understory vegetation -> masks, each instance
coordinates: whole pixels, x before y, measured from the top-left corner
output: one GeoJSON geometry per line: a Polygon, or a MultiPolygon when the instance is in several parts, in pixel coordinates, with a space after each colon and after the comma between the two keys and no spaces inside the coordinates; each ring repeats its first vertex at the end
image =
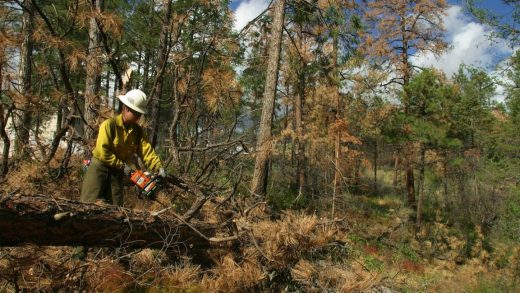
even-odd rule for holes
{"type": "MultiPolygon", "coordinates": [[[[391,171],[382,171],[379,190],[388,190],[381,195],[373,195],[373,186],[362,184],[357,192],[344,192],[337,196],[335,207],[335,217],[331,217],[330,195],[301,198],[269,197],[270,204],[251,201],[238,192],[230,206],[235,212],[233,220],[242,234],[240,241],[232,246],[225,245],[204,251],[190,251],[179,253],[182,242],[165,244],[164,249],[90,248],[86,260],[74,259],[74,247],[40,247],[32,245],[0,249],[0,287],[7,292],[19,290],[65,292],[76,290],[107,292],[347,292],[513,292],[518,290],[520,251],[517,240],[518,224],[510,219],[518,219],[516,204],[509,202],[504,205],[503,215],[497,219],[492,233],[486,232],[487,227],[468,221],[464,226],[448,218],[458,219],[460,211],[454,209],[449,212],[439,206],[435,188],[425,196],[424,224],[418,230],[415,224],[414,210],[409,208],[401,195],[392,192],[391,171]]],[[[27,194],[36,193],[51,194],[56,198],[77,198],[82,173],[80,164],[73,164],[67,174],[58,179],[42,172],[36,164],[26,164],[14,173],[9,186],[27,194]]],[[[173,189],[162,189],[155,201],[138,199],[132,186],[127,188],[125,208],[159,210],[166,204],[175,206],[179,213],[190,204],[190,196],[173,189]]],[[[217,196],[196,217],[209,223],[223,223],[227,212],[216,204],[224,198],[217,196]]],[[[278,192],[287,192],[282,187],[278,192]]],[[[274,185],[272,194],[276,194],[274,185]]]]}

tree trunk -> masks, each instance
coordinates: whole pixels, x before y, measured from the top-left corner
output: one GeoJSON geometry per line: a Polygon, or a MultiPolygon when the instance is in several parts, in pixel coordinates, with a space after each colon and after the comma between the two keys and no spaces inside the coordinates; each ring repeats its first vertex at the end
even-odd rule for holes
{"type": "MultiPolygon", "coordinates": [[[[305,152],[303,140],[303,106],[305,97],[305,93],[306,67],[305,60],[301,60],[301,65],[300,70],[301,70],[298,74],[298,91],[295,97],[295,101],[294,110],[295,120],[296,138],[294,143],[295,147],[295,152],[297,164],[296,165],[296,181],[298,185],[298,193],[299,197],[302,194],[305,183],[305,152]]],[[[299,41],[299,50],[303,53],[303,29],[300,24],[299,41]]]]}
{"type": "Polygon", "coordinates": [[[172,9],[172,0],[163,0],[164,9],[164,13],[162,21],[162,27],[159,44],[158,60],[155,71],[155,80],[150,97],[150,119],[150,128],[149,135],[152,146],[155,146],[157,142],[157,135],[160,116],[160,104],[163,88],[165,67],[167,62],[168,57],[170,32],[172,9]]]}
{"type": "MultiPolygon", "coordinates": [[[[180,94],[178,88],[179,74],[179,70],[176,66],[173,70],[173,80],[172,109],[172,114],[173,116],[169,124],[169,139],[171,143],[169,150],[169,158],[167,162],[173,162],[174,169],[178,170],[180,167],[180,158],[178,146],[178,129],[180,118],[181,111],[181,107],[180,94]]],[[[168,163],[164,166],[167,167],[168,163]]]]}
{"type": "Polygon", "coordinates": [[[354,186],[358,191],[361,186],[361,159],[362,158],[358,157],[355,159],[354,168],[354,182],[353,184],[354,186]]]}
{"type": "MultiPolygon", "coordinates": [[[[289,105],[287,104],[284,108],[284,124],[283,129],[288,129],[289,125],[289,117],[290,119],[289,113],[290,113],[289,109],[289,105]]],[[[283,139],[282,156],[282,161],[285,162],[286,162],[287,158],[287,139],[283,139]]],[[[285,172],[286,165],[285,163],[281,171],[285,172]]],[[[293,166],[293,162],[291,160],[290,164],[291,162],[290,166],[293,166]]],[[[287,88],[289,87],[288,85],[287,88]]]]}
{"type": "Polygon", "coordinates": [[[109,101],[110,93],[110,76],[111,78],[110,70],[108,67],[106,70],[106,76],[105,93],[105,98],[107,105],[109,104],[110,100],[109,101]]]}
{"type": "MultiPolygon", "coordinates": [[[[8,118],[9,116],[8,114],[4,115],[4,112],[3,105],[0,101],[0,135],[2,138],[3,144],[2,159],[1,164],[2,168],[0,171],[0,177],[4,177],[8,172],[9,168],[8,164],[9,158],[10,144],[10,140],[5,130],[7,123],[8,118]]],[[[1,81],[1,67],[0,69],[0,83],[1,81]]],[[[1,91],[1,87],[0,85],[0,89],[1,91]]]]}
{"type": "Polygon", "coordinates": [[[413,142],[407,140],[404,147],[405,158],[404,165],[405,163],[406,187],[406,192],[408,205],[412,207],[416,205],[415,191],[414,168],[413,160],[414,155],[413,154],[414,150],[413,149],[413,142]]]}
{"type": "Polygon", "coordinates": [[[416,204],[415,195],[414,171],[412,166],[410,162],[407,162],[406,177],[406,183],[407,195],[408,203],[411,207],[412,206],[416,204]]]}
{"type": "Polygon", "coordinates": [[[150,49],[147,47],[144,52],[143,79],[143,84],[142,88],[143,90],[148,89],[149,81],[150,61],[151,57],[150,59],[151,52],[150,54],[150,49]]]}
{"type": "Polygon", "coordinates": [[[1,165],[0,178],[5,176],[8,172],[9,168],[8,164],[9,160],[10,142],[9,136],[7,134],[5,128],[6,128],[9,115],[8,113],[4,114],[4,104],[2,103],[2,99],[1,95],[3,88],[2,89],[3,83],[3,72],[5,61],[5,56],[3,51],[0,51],[0,136],[2,139],[3,145],[1,165]]]}
{"type": "Polygon", "coordinates": [[[443,167],[443,184],[444,198],[445,204],[444,202],[445,208],[445,214],[449,214],[451,210],[451,205],[449,200],[449,196],[448,175],[448,152],[446,151],[445,150],[442,163],[443,167]]]}
{"type": "Polygon", "coordinates": [[[271,153],[271,136],[274,105],[275,101],[278,76],[278,71],[281,49],[282,32],[284,22],[285,4],[285,0],[278,0],[274,8],[274,17],[272,26],[271,37],[269,44],[269,53],[265,87],[263,99],[263,104],[258,136],[257,137],[255,165],[251,186],[251,192],[255,195],[265,196],[266,192],[268,174],[268,165],[271,153]]]}
{"type": "Polygon", "coordinates": [[[86,124],[84,128],[84,138],[88,143],[96,138],[96,133],[97,117],[99,116],[100,104],[100,98],[99,96],[101,84],[101,79],[102,63],[100,59],[102,58],[100,34],[97,22],[97,15],[102,12],[104,0],[90,0],[91,9],[93,13],[89,22],[89,35],[88,54],[86,60],[86,72],[85,99],[84,112],[86,124]]]}
{"type": "MultiPolygon", "coordinates": [[[[404,34],[407,30],[406,17],[402,11],[401,18],[401,32],[403,32],[403,41],[401,57],[402,66],[402,70],[403,86],[405,88],[404,95],[405,95],[404,99],[405,115],[410,115],[409,104],[409,96],[406,90],[406,87],[409,83],[410,79],[411,65],[409,62],[409,49],[410,51],[408,33],[404,34]]],[[[405,150],[406,156],[405,160],[406,172],[406,185],[408,204],[413,207],[416,203],[415,194],[414,171],[413,162],[413,142],[408,140],[405,144],[405,150]]]]}
{"type": "Polygon", "coordinates": [[[23,12],[23,43],[21,49],[19,62],[20,66],[19,74],[21,81],[21,93],[23,97],[22,103],[19,107],[21,110],[21,120],[16,122],[17,128],[17,134],[15,142],[15,148],[16,156],[20,158],[25,159],[30,156],[30,149],[29,138],[33,113],[31,99],[32,101],[32,81],[31,83],[32,73],[33,40],[34,24],[34,7],[31,0],[27,0],[23,2],[26,7],[23,12]]]}
{"type": "Polygon", "coordinates": [[[416,216],[416,233],[418,233],[420,229],[422,220],[422,208],[424,197],[424,184],[425,162],[425,154],[426,150],[423,144],[421,144],[420,149],[420,158],[419,179],[419,193],[417,205],[416,216]]]}
{"type": "Polygon", "coordinates": [[[113,84],[114,89],[112,97],[112,112],[115,113],[116,113],[121,110],[119,106],[120,106],[119,103],[120,103],[117,97],[117,94],[119,90],[118,86],[119,86],[117,75],[114,78],[114,86],[113,84]]]}
{"type": "Polygon", "coordinates": [[[377,196],[378,192],[378,182],[377,178],[378,164],[378,159],[379,155],[378,148],[379,144],[378,143],[378,138],[375,139],[374,154],[373,171],[374,191],[377,196]]]}
{"type": "Polygon", "coordinates": [[[399,168],[399,155],[398,157],[399,152],[398,151],[394,151],[393,156],[394,154],[394,169],[393,182],[393,186],[394,190],[396,193],[397,194],[399,193],[398,182],[399,168]]]}
{"type": "Polygon", "coordinates": [[[335,128],[336,126],[334,137],[334,172],[333,191],[332,214],[332,218],[334,218],[335,207],[335,203],[337,195],[342,177],[341,170],[341,123],[340,86],[339,82],[338,59],[338,38],[337,34],[333,34],[333,46],[332,65],[333,67],[332,72],[332,76],[330,79],[331,85],[333,88],[333,92],[335,108],[335,128]]]}
{"type": "Polygon", "coordinates": [[[216,241],[208,237],[215,235],[217,225],[195,222],[189,224],[169,210],[155,213],[151,212],[131,210],[111,205],[87,204],[65,199],[55,199],[50,196],[36,195],[32,196],[22,195],[16,195],[0,198],[0,246],[18,246],[30,243],[38,245],[51,245],[55,246],[70,245],[74,246],[83,245],[94,247],[118,247],[141,248],[145,247],[158,248],[206,248],[216,241]]]}

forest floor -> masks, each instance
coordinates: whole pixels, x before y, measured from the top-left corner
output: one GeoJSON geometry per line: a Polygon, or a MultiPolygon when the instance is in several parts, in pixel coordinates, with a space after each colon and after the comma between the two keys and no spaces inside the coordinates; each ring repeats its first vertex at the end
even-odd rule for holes
{"type": "MultiPolygon", "coordinates": [[[[293,292],[518,292],[520,272],[520,249],[519,245],[488,241],[477,227],[470,240],[464,233],[433,216],[427,218],[419,231],[415,231],[414,212],[397,196],[378,196],[343,194],[336,199],[334,219],[330,217],[330,198],[314,199],[322,212],[288,211],[273,211],[260,204],[246,212],[235,215],[235,221],[240,231],[245,231],[238,245],[182,254],[173,246],[157,249],[127,250],[123,248],[90,248],[86,260],[73,259],[75,247],[40,247],[33,245],[0,248],[0,292],[34,291],[45,292],[293,292]]],[[[78,199],[81,182],[80,172],[72,172],[57,181],[34,165],[27,165],[11,173],[6,184],[2,184],[0,196],[18,188],[27,194],[51,194],[55,197],[78,199]]],[[[221,216],[215,213],[216,203],[208,201],[198,218],[208,222],[221,222],[221,216]]],[[[156,204],[142,201],[131,195],[127,195],[127,208],[157,210],[156,204]]],[[[162,191],[158,199],[167,200],[167,191],[162,191]]]]}

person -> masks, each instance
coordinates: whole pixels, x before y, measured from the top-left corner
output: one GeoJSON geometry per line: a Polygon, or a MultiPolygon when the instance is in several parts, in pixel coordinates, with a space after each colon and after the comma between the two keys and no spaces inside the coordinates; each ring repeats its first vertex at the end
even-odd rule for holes
{"type": "Polygon", "coordinates": [[[106,200],[108,203],[123,206],[123,187],[125,179],[130,176],[132,162],[136,155],[140,157],[149,171],[158,172],[158,176],[165,177],[165,172],[160,159],[155,153],[151,144],[143,133],[143,129],[137,122],[145,112],[147,100],[146,94],[137,88],[117,97],[122,102],[122,110],[120,114],[101,123],[95,147],[92,153],[91,163],[88,167],[82,184],[80,200],[86,203],[90,203],[100,199],[106,200]]]}

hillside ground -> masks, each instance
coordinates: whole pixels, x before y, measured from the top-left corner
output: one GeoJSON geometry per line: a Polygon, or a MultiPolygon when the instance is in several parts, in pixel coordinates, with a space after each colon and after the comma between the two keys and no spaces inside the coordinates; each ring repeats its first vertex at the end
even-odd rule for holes
{"type": "MultiPolygon", "coordinates": [[[[270,199],[274,208],[260,204],[245,213],[236,213],[235,221],[242,234],[240,245],[203,252],[179,254],[171,247],[159,250],[146,249],[129,251],[124,249],[91,248],[85,260],[74,259],[74,247],[41,247],[30,245],[23,247],[4,247],[0,249],[0,292],[30,291],[55,292],[264,292],[518,292],[520,272],[520,248],[518,244],[489,238],[478,226],[470,234],[443,220],[438,210],[427,208],[421,229],[416,229],[414,211],[405,205],[401,195],[396,195],[390,184],[390,173],[381,171],[379,195],[370,194],[369,188],[361,188],[354,193],[347,190],[336,197],[334,218],[331,217],[331,198],[327,196],[308,198],[296,209],[281,209],[280,194],[270,199]]],[[[78,199],[81,182],[80,165],[63,174],[45,172],[35,165],[25,165],[10,174],[6,184],[2,184],[2,195],[17,189],[26,194],[46,194],[58,197],[78,199]]],[[[139,209],[157,209],[156,204],[138,199],[130,189],[127,195],[127,207],[139,209]]],[[[215,213],[216,202],[207,203],[199,218],[208,221],[221,221],[221,216],[215,213]]],[[[170,190],[162,190],[158,198],[168,202],[170,190]]],[[[238,205],[248,201],[239,194],[234,202],[238,205]]],[[[174,201],[169,203],[182,208],[183,203],[174,201]]],[[[177,197],[177,201],[189,201],[189,197],[177,197]]]]}

